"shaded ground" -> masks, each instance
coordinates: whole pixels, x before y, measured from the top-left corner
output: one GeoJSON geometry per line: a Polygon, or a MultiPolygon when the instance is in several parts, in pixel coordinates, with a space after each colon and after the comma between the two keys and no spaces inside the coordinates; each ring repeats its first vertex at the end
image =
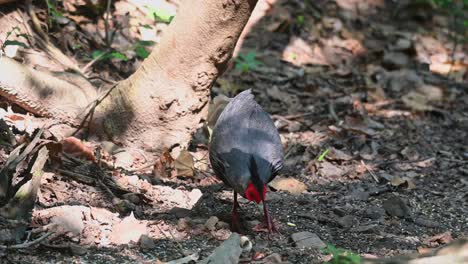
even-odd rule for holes
{"type": "MultiPolygon", "coordinates": [[[[271,209],[281,233],[269,238],[267,234],[250,231],[251,226],[263,216],[256,205],[241,199],[242,215],[246,232],[253,244],[253,251],[243,257],[245,262],[261,253],[267,255],[278,252],[284,261],[292,263],[312,263],[325,261],[328,257],[318,250],[299,249],[291,239],[291,234],[303,231],[315,232],[321,240],[366,256],[390,256],[416,252],[446,244],[450,240],[467,236],[468,218],[468,85],[466,46],[461,45],[453,52],[453,43],[447,35],[447,18],[432,12],[426,5],[392,6],[379,1],[306,1],[279,1],[252,29],[243,44],[240,54],[255,50],[255,60],[263,64],[242,72],[233,68],[224,74],[213,89],[213,95],[223,94],[232,96],[241,90],[252,88],[257,100],[274,118],[280,130],[286,151],[286,167],[281,177],[290,180],[292,192],[302,189],[300,182],[305,184],[306,190],[297,195],[281,190],[272,190],[268,195],[271,209]],[[444,75],[450,67],[452,71],[449,77],[444,75]]],[[[62,168],[89,176],[106,175],[121,187],[104,182],[106,186],[84,183],[82,179],[52,173],[44,177],[40,197],[33,216],[33,228],[45,225],[54,219],[64,225],[64,215],[78,214],[62,234],[37,247],[2,253],[3,261],[14,263],[29,262],[79,262],[100,263],[169,261],[198,251],[205,258],[230,235],[228,225],[232,194],[215,179],[207,165],[206,136],[201,131],[194,140],[190,153],[196,160],[190,176],[162,178],[150,168],[139,173],[96,168],[81,161],[83,171],[77,170],[77,163],[65,162],[62,168]],[[139,233],[140,228],[154,243],[142,242],[119,246],[127,233],[139,233]],[[129,215],[132,210],[137,220],[130,218],[127,227],[120,221],[129,215]],[[220,220],[211,227],[206,220],[215,215],[220,220]]],[[[98,63],[93,70],[105,78],[129,75],[139,62],[98,63]]],[[[169,163],[160,160],[155,170],[169,163]]],[[[145,164],[142,157],[134,163],[145,164]]]]}

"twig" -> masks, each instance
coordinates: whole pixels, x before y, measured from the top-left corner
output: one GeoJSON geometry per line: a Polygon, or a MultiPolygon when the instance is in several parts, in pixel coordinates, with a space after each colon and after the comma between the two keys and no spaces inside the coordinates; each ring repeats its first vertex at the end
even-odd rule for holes
{"type": "Polygon", "coordinates": [[[335,102],[331,101],[330,102],[328,105],[329,112],[330,116],[334,119],[336,123],[340,123],[340,120],[337,115],[334,107],[334,103],[335,102]]]}
{"type": "Polygon", "coordinates": [[[114,198],[118,198],[110,189],[110,188],[101,181],[100,180],[96,182],[109,194],[107,195],[111,196],[114,200],[114,198]]]}
{"type": "Polygon", "coordinates": [[[109,22],[108,22],[110,14],[111,0],[107,0],[106,12],[106,16],[104,20],[105,26],[105,37],[106,45],[109,49],[111,45],[111,44],[109,32],[109,22]]]}
{"type": "Polygon", "coordinates": [[[423,158],[415,160],[399,160],[397,159],[388,161],[384,161],[380,163],[376,164],[380,167],[383,166],[387,166],[392,164],[401,163],[416,163],[424,161],[435,158],[433,157],[425,157],[427,158],[423,158]]]}
{"type": "MultiPolygon", "coordinates": [[[[168,230],[168,231],[172,238],[172,241],[176,242],[178,248],[181,254],[181,255],[185,256],[184,251],[182,246],[176,239],[170,230],[168,230]]],[[[160,228],[158,223],[156,223],[156,226],[164,237],[169,240],[171,240],[164,232],[161,228],[160,228]]]]}
{"type": "Polygon", "coordinates": [[[87,184],[93,184],[95,181],[95,179],[84,175],[66,170],[60,169],[57,170],[57,171],[62,174],[66,176],[68,176],[73,178],[76,180],[83,182],[87,184]]]}
{"type": "Polygon", "coordinates": [[[364,161],[365,160],[361,160],[361,163],[371,175],[376,182],[379,183],[379,179],[378,178],[374,173],[371,168],[366,165],[364,161]]]}
{"type": "Polygon", "coordinates": [[[468,160],[461,160],[450,158],[441,158],[447,161],[459,163],[468,163],[468,160]]]}
{"type": "Polygon", "coordinates": [[[24,249],[32,246],[37,244],[41,242],[54,233],[52,232],[48,232],[46,233],[37,239],[29,242],[24,242],[26,243],[12,245],[10,246],[0,245],[0,249],[24,249]]]}
{"type": "MultiPolygon", "coordinates": [[[[79,126],[76,130],[71,136],[75,136],[83,127],[88,118],[93,115],[96,107],[110,94],[117,85],[118,84],[115,84],[105,92],[102,96],[98,98],[93,102],[91,103],[89,107],[86,107],[90,110],[87,110],[88,112],[83,119],[79,126]]],[[[89,120],[89,124],[91,121],[92,120],[89,120]]]]}
{"type": "Polygon", "coordinates": [[[85,74],[88,69],[89,68],[95,63],[103,57],[103,56],[108,54],[108,51],[106,51],[102,53],[88,63],[80,70],[85,74]]]}

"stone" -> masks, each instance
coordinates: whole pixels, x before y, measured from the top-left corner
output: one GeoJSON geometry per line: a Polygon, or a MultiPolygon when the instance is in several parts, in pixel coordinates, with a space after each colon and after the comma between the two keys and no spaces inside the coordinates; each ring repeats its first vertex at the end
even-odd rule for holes
{"type": "Polygon", "coordinates": [[[341,217],[337,219],[337,223],[343,228],[348,228],[352,226],[353,226],[354,222],[354,217],[350,215],[346,215],[346,216],[341,217]]]}
{"type": "Polygon", "coordinates": [[[388,68],[393,69],[398,69],[403,68],[409,64],[409,59],[407,55],[403,53],[399,52],[389,52],[384,55],[384,56],[382,64],[388,68]]]}
{"type": "Polygon", "coordinates": [[[70,244],[70,250],[73,255],[77,255],[79,256],[83,255],[87,253],[87,249],[79,245],[75,244],[70,244]]]}
{"type": "Polygon", "coordinates": [[[291,238],[295,243],[298,248],[308,248],[321,249],[326,247],[326,244],[314,233],[312,233],[307,231],[303,231],[305,232],[300,232],[292,234],[291,238]]]}
{"type": "Polygon", "coordinates": [[[140,239],[139,240],[139,244],[141,249],[145,250],[154,249],[156,246],[153,240],[149,236],[145,235],[141,235],[140,239]]]}
{"type": "Polygon", "coordinates": [[[405,218],[410,216],[411,214],[409,207],[406,204],[400,197],[393,195],[383,202],[383,207],[388,215],[401,218],[405,218]]]}
{"type": "Polygon", "coordinates": [[[373,219],[380,219],[385,214],[385,210],[383,208],[376,206],[371,206],[364,211],[363,215],[368,218],[373,219]]]}
{"type": "Polygon", "coordinates": [[[205,223],[205,228],[210,231],[214,231],[216,229],[216,225],[219,221],[218,217],[214,216],[211,216],[205,223]]]}

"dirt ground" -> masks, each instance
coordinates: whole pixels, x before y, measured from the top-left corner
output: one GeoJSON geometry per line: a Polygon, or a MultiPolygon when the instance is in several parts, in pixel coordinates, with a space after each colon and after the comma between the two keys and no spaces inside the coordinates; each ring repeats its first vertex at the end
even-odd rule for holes
{"type": "MultiPolygon", "coordinates": [[[[252,231],[252,227],[262,219],[262,208],[241,198],[241,215],[245,234],[253,244],[253,249],[241,258],[242,263],[279,263],[262,261],[262,257],[276,253],[290,263],[321,263],[329,259],[328,255],[318,249],[299,248],[292,238],[293,234],[306,231],[316,234],[321,241],[346,249],[366,257],[383,257],[427,251],[468,235],[468,66],[467,44],[454,45],[447,28],[450,19],[423,4],[398,5],[391,1],[276,1],[267,14],[251,25],[240,50],[241,56],[255,51],[255,61],[237,61],[251,65],[244,72],[236,68],[236,62],[213,86],[213,97],[221,94],[233,96],[240,91],[251,88],[257,100],[272,116],[281,133],[286,155],[284,171],[272,185],[267,197],[274,220],[280,230],[278,234],[252,231]]],[[[202,260],[230,236],[229,228],[232,193],[215,178],[208,164],[207,153],[208,140],[206,130],[201,129],[195,136],[188,153],[194,158],[188,174],[164,178],[151,167],[136,171],[99,168],[84,160],[66,160],[60,169],[103,179],[92,183],[51,169],[43,176],[39,199],[34,210],[31,228],[39,228],[55,222],[65,230],[34,247],[0,252],[2,263],[154,263],[173,260],[198,252],[202,260]],[[145,238],[129,243],[134,235],[145,234],[145,238]]],[[[116,81],[129,75],[140,64],[136,59],[125,62],[98,63],[92,68],[96,74],[116,81]]],[[[105,156],[109,161],[128,159],[123,153],[105,156]]],[[[163,154],[155,170],[167,165],[163,154]]],[[[135,164],[144,164],[144,158],[133,158],[135,164]]],[[[89,140],[93,148],[102,143],[89,140]]],[[[52,28],[51,35],[64,33],[52,28]]],[[[181,172],[176,162],[174,171],[181,172]]]]}

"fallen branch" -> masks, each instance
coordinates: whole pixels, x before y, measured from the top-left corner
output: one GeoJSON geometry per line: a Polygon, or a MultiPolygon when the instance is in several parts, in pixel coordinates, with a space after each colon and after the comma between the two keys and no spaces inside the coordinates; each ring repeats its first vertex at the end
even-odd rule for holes
{"type": "Polygon", "coordinates": [[[23,249],[28,248],[42,242],[43,241],[51,235],[54,233],[52,232],[47,232],[35,240],[32,241],[19,244],[12,245],[10,246],[0,245],[0,249],[23,249]]]}

